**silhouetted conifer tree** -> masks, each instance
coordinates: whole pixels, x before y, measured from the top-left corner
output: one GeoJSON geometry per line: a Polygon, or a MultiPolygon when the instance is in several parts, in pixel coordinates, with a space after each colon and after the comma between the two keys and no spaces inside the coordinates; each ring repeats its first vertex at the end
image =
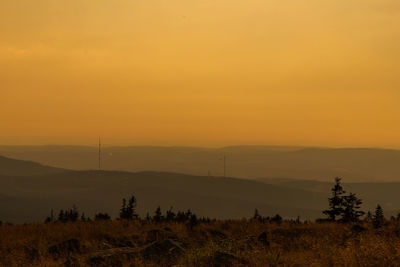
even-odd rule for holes
{"type": "Polygon", "coordinates": [[[122,200],[122,203],[120,211],[120,218],[122,219],[126,219],[127,215],[126,216],[127,212],[127,205],[126,200],[124,197],[122,200]]]}
{"type": "Polygon", "coordinates": [[[131,219],[136,219],[138,218],[138,214],[136,213],[136,209],[137,203],[136,198],[134,196],[130,196],[132,197],[129,200],[127,210],[128,208],[128,215],[130,218],[131,219]]]}
{"type": "Polygon", "coordinates": [[[68,210],[60,210],[57,221],[64,222],[73,222],[77,221],[79,217],[79,213],[78,209],[76,205],[73,205],[73,208],[68,210]]]}
{"type": "Polygon", "coordinates": [[[111,220],[111,216],[109,214],[105,213],[96,213],[94,219],[97,220],[111,220]]]}
{"type": "Polygon", "coordinates": [[[375,210],[375,213],[373,217],[373,227],[377,229],[382,227],[384,222],[384,215],[382,207],[378,204],[375,210]]]}
{"type": "Polygon", "coordinates": [[[153,220],[156,222],[158,222],[162,221],[163,218],[160,206],[159,205],[154,213],[153,220]]]}
{"type": "Polygon", "coordinates": [[[167,221],[171,221],[175,220],[176,215],[173,211],[173,210],[172,206],[166,213],[166,219],[167,221]]]}
{"type": "Polygon", "coordinates": [[[343,199],[342,205],[343,207],[342,212],[342,216],[341,221],[346,222],[355,222],[359,221],[359,218],[365,214],[365,212],[358,210],[361,208],[362,200],[356,197],[356,194],[352,193],[351,192],[348,196],[344,196],[343,199]]]}
{"type": "Polygon", "coordinates": [[[134,196],[131,196],[128,201],[128,204],[125,198],[123,198],[122,203],[122,205],[120,211],[120,218],[129,220],[138,218],[138,214],[136,212],[136,208],[137,204],[136,199],[134,196]]]}
{"type": "Polygon", "coordinates": [[[336,177],[338,178],[335,178],[335,184],[331,190],[332,194],[332,196],[329,200],[329,209],[324,211],[323,210],[323,214],[327,215],[329,220],[332,221],[336,221],[337,216],[341,215],[343,211],[343,202],[344,200],[343,195],[345,192],[341,184],[341,178],[336,177]]]}

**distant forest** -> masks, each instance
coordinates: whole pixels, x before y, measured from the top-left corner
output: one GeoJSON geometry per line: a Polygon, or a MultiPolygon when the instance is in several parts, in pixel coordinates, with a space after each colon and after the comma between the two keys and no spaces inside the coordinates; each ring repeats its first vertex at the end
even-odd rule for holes
{"type": "MultiPolygon", "coordinates": [[[[382,207],[378,203],[373,215],[370,211],[366,213],[360,209],[363,202],[355,193],[350,192],[347,194],[342,185],[341,178],[335,178],[334,184],[331,190],[332,195],[328,199],[328,208],[321,212],[328,217],[315,220],[318,222],[330,222],[355,223],[363,221],[368,223],[372,223],[375,228],[379,228],[383,226],[385,219],[382,207]]],[[[142,220],[154,222],[172,222],[187,223],[192,227],[200,223],[208,223],[217,221],[207,217],[199,217],[190,210],[175,212],[172,206],[163,213],[159,205],[151,215],[148,211],[145,218],[141,218],[137,212],[137,201],[136,197],[132,195],[127,199],[123,197],[117,220],[142,220]]],[[[112,220],[110,215],[102,212],[95,214],[93,218],[86,217],[84,213],[80,213],[77,206],[73,205],[73,207],[65,210],[61,209],[56,215],[53,209],[45,220],[45,223],[50,223],[59,222],[63,223],[81,221],[85,221],[112,220]]],[[[311,222],[309,221],[301,221],[300,217],[293,219],[288,219],[284,220],[279,214],[263,217],[256,208],[254,214],[249,220],[256,220],[263,223],[276,223],[280,224],[284,221],[298,224],[311,222]]],[[[390,220],[400,220],[400,212],[396,217],[392,216],[390,220]]]]}

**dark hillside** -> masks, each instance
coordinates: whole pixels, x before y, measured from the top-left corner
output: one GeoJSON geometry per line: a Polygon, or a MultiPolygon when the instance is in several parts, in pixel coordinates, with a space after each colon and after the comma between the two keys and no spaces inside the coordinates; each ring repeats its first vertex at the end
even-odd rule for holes
{"type": "Polygon", "coordinates": [[[42,165],[38,163],[27,161],[17,160],[0,156],[0,175],[19,176],[41,175],[44,174],[52,174],[64,172],[66,170],[57,168],[42,165]]]}
{"type": "Polygon", "coordinates": [[[67,208],[75,204],[88,214],[102,211],[117,215],[122,198],[132,194],[136,196],[139,204],[138,209],[143,217],[147,211],[153,212],[159,204],[165,210],[171,207],[182,210],[191,209],[201,216],[206,216],[218,218],[239,218],[252,216],[255,208],[257,208],[266,215],[272,216],[278,213],[286,217],[295,217],[299,215],[305,218],[314,218],[318,216],[321,210],[325,205],[325,195],[300,189],[289,188],[253,181],[230,178],[205,177],[168,173],[145,172],[137,173],[102,171],[74,171],[64,173],[23,177],[0,176],[0,194],[7,196],[0,203],[0,210],[7,213],[0,220],[9,220],[14,217],[16,221],[23,222],[29,220],[40,221],[47,215],[52,208],[56,209],[67,208]],[[34,210],[35,216],[26,217],[30,209],[34,210]]]}

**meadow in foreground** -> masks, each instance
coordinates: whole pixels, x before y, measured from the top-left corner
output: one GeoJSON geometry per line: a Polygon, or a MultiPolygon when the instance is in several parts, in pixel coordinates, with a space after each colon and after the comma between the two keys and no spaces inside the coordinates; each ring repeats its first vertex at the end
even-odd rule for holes
{"type": "Polygon", "coordinates": [[[303,223],[289,222],[275,223],[250,220],[215,221],[200,223],[194,226],[186,223],[170,222],[155,223],[142,220],[127,221],[123,220],[98,220],[96,221],[18,225],[3,224],[0,228],[0,266],[7,266],[398,266],[400,262],[400,222],[396,220],[386,222],[383,227],[376,229],[369,223],[350,224],[325,222],[321,223],[303,223]]]}

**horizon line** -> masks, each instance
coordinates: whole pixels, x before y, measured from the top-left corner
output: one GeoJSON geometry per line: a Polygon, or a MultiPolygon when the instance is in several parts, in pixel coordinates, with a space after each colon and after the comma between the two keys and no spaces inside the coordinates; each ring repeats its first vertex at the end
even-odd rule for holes
{"type": "MultiPolygon", "coordinates": [[[[234,148],[243,147],[276,148],[311,149],[366,149],[389,150],[400,150],[400,147],[372,146],[343,146],[309,145],[278,145],[248,144],[227,145],[217,146],[211,146],[189,145],[156,145],[146,144],[142,145],[136,144],[128,144],[124,145],[112,144],[106,144],[102,143],[102,147],[110,148],[113,147],[135,147],[172,148],[187,148],[210,149],[219,149],[234,148]]],[[[62,144],[58,143],[50,144],[1,144],[0,142],[0,147],[79,147],[98,148],[98,144],[89,145],[83,144],[62,144]]]]}

